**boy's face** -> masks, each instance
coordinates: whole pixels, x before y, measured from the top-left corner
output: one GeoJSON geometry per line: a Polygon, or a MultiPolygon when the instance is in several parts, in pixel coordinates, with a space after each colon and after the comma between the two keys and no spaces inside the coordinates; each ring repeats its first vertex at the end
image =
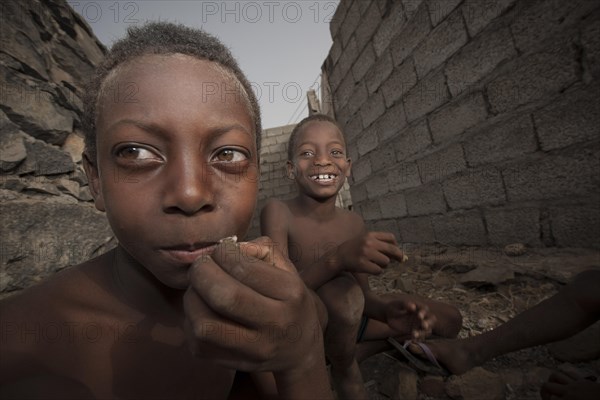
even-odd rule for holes
{"type": "Polygon", "coordinates": [[[342,134],[335,124],[325,121],[313,121],[307,123],[298,134],[294,151],[294,159],[288,162],[288,173],[294,176],[299,189],[303,193],[313,197],[321,199],[335,196],[342,187],[351,170],[351,160],[347,157],[345,142],[342,134]]]}
{"type": "Polygon", "coordinates": [[[106,89],[99,102],[97,128],[97,166],[88,165],[88,173],[97,208],[106,211],[110,223],[122,247],[167,286],[184,289],[188,286],[187,272],[192,262],[199,256],[210,253],[220,239],[234,235],[245,237],[256,202],[259,178],[254,125],[245,101],[239,91],[241,86],[213,63],[182,55],[159,56],[153,55],[142,57],[125,66],[106,82],[106,89]]]}

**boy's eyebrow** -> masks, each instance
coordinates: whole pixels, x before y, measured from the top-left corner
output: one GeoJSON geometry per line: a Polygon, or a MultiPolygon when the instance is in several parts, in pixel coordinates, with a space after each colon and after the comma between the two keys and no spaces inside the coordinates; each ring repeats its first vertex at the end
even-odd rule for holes
{"type": "MultiPolygon", "coordinates": [[[[167,136],[167,131],[161,127],[153,123],[148,123],[141,121],[127,118],[119,120],[113,124],[108,127],[108,131],[110,131],[121,125],[126,125],[128,124],[133,125],[145,131],[158,136],[167,136]]],[[[247,134],[251,134],[245,127],[239,124],[234,123],[234,124],[224,126],[213,129],[213,134],[219,136],[224,134],[232,130],[240,130],[247,134]]]]}
{"type": "MultiPolygon", "coordinates": [[[[296,147],[300,147],[304,145],[313,145],[316,143],[309,141],[306,141],[298,143],[296,147]]],[[[329,144],[327,145],[336,144],[342,146],[343,146],[343,142],[338,140],[334,140],[326,144],[329,144]]]]}

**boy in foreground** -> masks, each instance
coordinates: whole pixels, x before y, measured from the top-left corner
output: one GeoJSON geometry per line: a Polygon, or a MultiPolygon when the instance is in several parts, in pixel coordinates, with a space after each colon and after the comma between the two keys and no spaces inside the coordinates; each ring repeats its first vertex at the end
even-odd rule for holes
{"type": "Polygon", "coordinates": [[[453,337],[460,331],[462,320],[460,314],[454,307],[414,296],[399,294],[377,296],[368,289],[368,274],[380,274],[391,260],[403,261],[404,255],[398,246],[393,234],[384,232],[367,232],[362,219],[357,213],[335,207],[336,196],[350,173],[351,162],[346,153],[345,141],[341,130],[332,118],[318,114],[305,118],[297,125],[290,136],[287,165],[289,177],[296,180],[299,195],[288,201],[270,200],[261,212],[261,233],[269,237],[292,261],[308,287],[315,290],[327,308],[329,321],[325,333],[325,351],[331,363],[331,371],[339,399],[367,399],[357,360],[384,349],[386,344],[383,340],[389,337],[406,338],[423,338],[432,332],[440,336],[453,337]],[[357,355],[357,339],[362,342],[357,355]]]}
{"type": "Polygon", "coordinates": [[[260,112],[250,85],[227,49],[215,38],[201,31],[166,23],[153,23],[129,30],[128,37],[114,44],[86,92],[85,125],[86,138],[85,167],[96,208],[106,213],[119,244],[114,250],[63,272],[0,303],[1,348],[0,367],[0,398],[110,399],[227,399],[236,370],[273,372],[280,399],[331,399],[323,353],[323,341],[314,299],[290,263],[275,250],[267,238],[239,244],[229,237],[243,238],[249,226],[257,196],[260,112]]]}

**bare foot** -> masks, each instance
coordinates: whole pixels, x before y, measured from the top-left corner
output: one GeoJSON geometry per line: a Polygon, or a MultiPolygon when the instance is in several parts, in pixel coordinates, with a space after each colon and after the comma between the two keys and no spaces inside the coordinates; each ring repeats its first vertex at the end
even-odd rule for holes
{"type": "MultiPolygon", "coordinates": [[[[464,373],[481,363],[476,359],[477,353],[468,349],[465,342],[469,339],[442,339],[429,341],[425,343],[429,348],[437,360],[439,364],[449,370],[452,374],[459,375],[464,373]]],[[[427,361],[427,357],[421,347],[411,342],[407,348],[411,353],[427,361]]]]}
{"type": "Polygon", "coordinates": [[[540,392],[542,399],[549,400],[557,397],[562,398],[588,400],[594,400],[600,398],[600,384],[590,379],[581,377],[578,373],[564,371],[564,372],[555,371],[550,377],[548,382],[544,383],[540,392]]]}

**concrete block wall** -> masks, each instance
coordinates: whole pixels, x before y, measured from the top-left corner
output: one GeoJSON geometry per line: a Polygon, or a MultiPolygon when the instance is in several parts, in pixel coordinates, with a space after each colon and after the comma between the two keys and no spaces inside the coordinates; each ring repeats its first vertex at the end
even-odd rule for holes
{"type": "Polygon", "coordinates": [[[260,163],[261,174],[260,179],[257,206],[247,238],[254,238],[260,236],[260,226],[259,215],[262,208],[270,198],[288,199],[294,196],[295,192],[295,185],[294,181],[288,178],[286,174],[287,148],[289,137],[296,124],[292,124],[263,130],[261,140],[260,163]]]}
{"type": "Polygon", "coordinates": [[[440,242],[451,245],[503,245],[519,241],[531,246],[600,247],[600,3],[596,0],[561,1],[554,0],[341,0],[330,26],[333,44],[323,67],[330,83],[334,113],[344,128],[353,162],[351,189],[353,203],[371,228],[384,227],[406,243],[440,242]]]}

